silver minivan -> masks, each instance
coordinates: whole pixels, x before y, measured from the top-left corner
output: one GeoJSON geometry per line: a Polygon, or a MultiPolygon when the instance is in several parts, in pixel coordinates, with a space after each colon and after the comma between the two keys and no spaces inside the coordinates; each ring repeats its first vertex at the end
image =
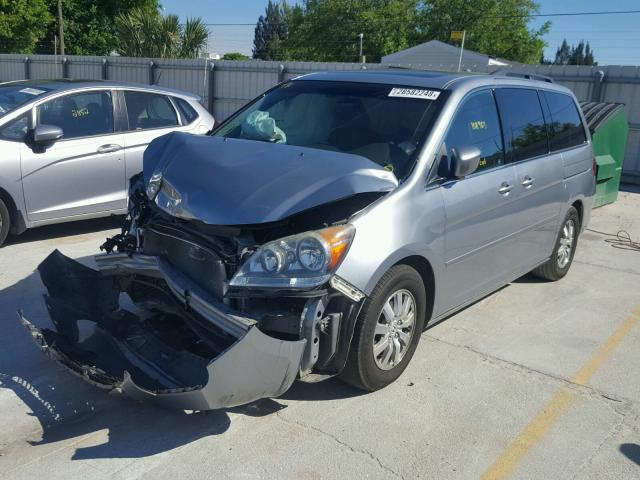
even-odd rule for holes
{"type": "Polygon", "coordinates": [[[504,76],[416,72],[362,72],[320,72],[284,82],[244,107],[206,137],[174,133],[155,139],[145,151],[143,173],[130,179],[129,214],[121,233],[105,242],[91,269],[54,251],[38,268],[49,294],[46,299],[55,330],[37,328],[20,313],[22,321],[44,352],[94,384],[173,407],[202,410],[232,406],[284,393],[296,378],[309,383],[335,376],[369,392],[397,380],[413,356],[423,329],[529,272],[545,280],[559,280],[569,271],[580,233],[589,220],[595,187],[595,162],[589,133],[573,93],[551,82],[504,76]]]}
{"type": "Polygon", "coordinates": [[[34,80],[0,83],[0,246],[11,229],[16,235],[29,228],[47,224],[126,213],[128,178],[142,170],[142,152],[153,139],[172,131],[179,131],[204,134],[213,129],[214,119],[200,103],[197,96],[160,87],[126,83],[70,80],[34,80]]]}

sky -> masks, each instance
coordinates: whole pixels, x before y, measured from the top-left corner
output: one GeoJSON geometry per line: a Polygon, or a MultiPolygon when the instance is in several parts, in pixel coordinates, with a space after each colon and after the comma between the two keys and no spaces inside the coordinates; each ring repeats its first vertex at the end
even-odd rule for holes
{"type": "MultiPolygon", "coordinates": [[[[537,18],[531,23],[531,27],[538,27],[547,20],[552,21],[551,30],[544,38],[548,44],[544,56],[553,60],[557,48],[565,37],[570,43],[575,44],[584,39],[589,41],[595,53],[596,59],[601,65],[640,65],[640,14],[622,15],[573,16],[565,17],[537,18]]],[[[183,19],[193,16],[202,17],[208,23],[244,23],[255,24],[259,16],[263,13],[268,0],[160,0],[166,13],[176,13],[183,19]]],[[[240,52],[251,56],[254,29],[254,25],[210,25],[213,37],[208,50],[212,53],[240,52]]],[[[540,13],[546,14],[553,13],[623,10],[640,10],[640,0],[537,0],[540,5],[540,13]]]]}

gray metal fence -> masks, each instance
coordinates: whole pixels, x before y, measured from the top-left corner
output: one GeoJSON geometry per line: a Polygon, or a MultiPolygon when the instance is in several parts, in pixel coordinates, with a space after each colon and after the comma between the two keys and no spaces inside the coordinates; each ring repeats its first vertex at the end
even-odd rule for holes
{"type": "MultiPolygon", "coordinates": [[[[390,67],[378,64],[297,62],[229,61],[214,61],[198,59],[159,59],[116,57],[34,55],[28,56],[0,54],[0,82],[27,78],[40,79],[68,78],[103,79],[156,84],[194,93],[202,97],[203,104],[221,121],[248,101],[279,82],[309,72],[330,70],[385,69],[390,67]]],[[[572,89],[580,101],[600,101],[624,103],[630,126],[630,131],[623,171],[623,181],[640,183],[640,67],[630,66],[608,66],[600,67],[570,66],[516,65],[511,68],[520,72],[540,74],[552,77],[555,81],[572,89]]],[[[457,65],[420,65],[413,68],[452,71],[456,69],[457,65]]],[[[493,71],[496,67],[477,66],[473,69],[480,72],[493,71]]]]}

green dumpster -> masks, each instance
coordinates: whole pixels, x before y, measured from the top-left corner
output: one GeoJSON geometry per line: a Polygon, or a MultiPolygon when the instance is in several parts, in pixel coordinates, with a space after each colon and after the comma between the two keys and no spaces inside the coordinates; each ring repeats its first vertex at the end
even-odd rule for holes
{"type": "Polygon", "coordinates": [[[617,199],[628,133],[628,123],[623,109],[624,105],[619,103],[581,102],[581,106],[591,133],[594,151],[596,156],[597,170],[596,191],[594,207],[598,207],[613,202],[617,199]]]}

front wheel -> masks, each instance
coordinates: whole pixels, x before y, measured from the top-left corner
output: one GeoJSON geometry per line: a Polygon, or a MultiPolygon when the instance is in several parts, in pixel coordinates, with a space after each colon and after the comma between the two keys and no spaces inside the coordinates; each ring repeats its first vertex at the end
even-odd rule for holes
{"type": "Polygon", "coordinates": [[[406,368],[414,353],[419,341],[424,325],[426,310],[426,298],[425,287],[421,277],[417,271],[408,265],[396,265],[386,272],[364,304],[356,325],[347,363],[340,379],[358,388],[368,391],[372,391],[382,388],[396,380],[406,368]]]}
{"type": "Polygon", "coordinates": [[[576,248],[580,227],[579,215],[577,211],[574,207],[570,207],[561,226],[551,258],[544,264],[532,271],[534,275],[547,280],[554,281],[558,280],[566,275],[572,263],[576,248]]]}

